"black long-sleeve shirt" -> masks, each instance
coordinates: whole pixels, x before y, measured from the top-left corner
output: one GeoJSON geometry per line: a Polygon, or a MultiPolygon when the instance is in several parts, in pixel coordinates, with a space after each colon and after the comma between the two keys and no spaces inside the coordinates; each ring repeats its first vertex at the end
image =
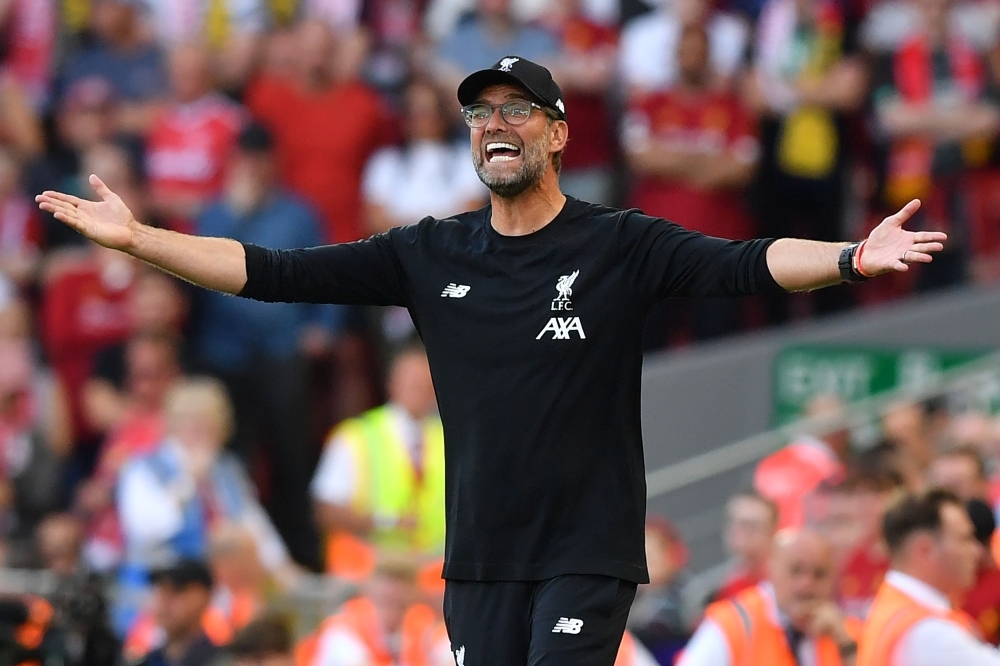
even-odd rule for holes
{"type": "Polygon", "coordinates": [[[640,384],[644,322],[651,306],[663,297],[759,293],[779,290],[766,265],[767,240],[741,242],[710,238],[638,212],[607,208],[568,198],[563,210],[543,229],[523,237],[502,236],[490,224],[491,207],[441,220],[431,218],[362,241],[302,250],[267,250],[246,244],[247,283],[240,295],[261,300],[407,306],[426,347],[445,431],[447,528],[445,578],[468,580],[539,580],[563,574],[601,574],[646,583],[644,549],[645,480],[640,420],[640,384]]]}

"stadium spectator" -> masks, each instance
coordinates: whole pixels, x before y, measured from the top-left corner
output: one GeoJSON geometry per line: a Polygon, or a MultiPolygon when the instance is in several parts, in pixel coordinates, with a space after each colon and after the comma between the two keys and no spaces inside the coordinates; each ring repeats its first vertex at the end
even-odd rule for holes
{"type": "MultiPolygon", "coordinates": [[[[118,425],[128,415],[130,398],[129,392],[138,388],[131,384],[131,379],[143,380],[141,376],[129,376],[129,345],[131,340],[139,338],[150,340],[173,341],[173,355],[180,368],[188,368],[190,363],[181,347],[184,320],[188,310],[186,299],[175,280],[159,272],[141,270],[128,299],[129,320],[133,332],[129,339],[103,347],[96,354],[91,375],[83,389],[84,406],[89,420],[106,430],[118,425]]],[[[138,399],[140,411],[150,412],[152,405],[161,401],[146,392],[157,387],[146,385],[138,389],[144,395],[138,399]]]]}
{"type": "Polygon", "coordinates": [[[376,152],[366,165],[362,186],[366,229],[370,233],[381,233],[392,227],[415,223],[428,215],[444,218],[456,213],[479,208],[487,202],[487,191],[478,178],[470,162],[468,141],[449,141],[449,119],[454,115],[448,111],[455,105],[446,105],[435,87],[427,82],[418,80],[408,85],[405,95],[405,142],[402,146],[384,148],[376,152]]]}
{"type": "Polygon", "coordinates": [[[586,201],[609,204],[613,201],[616,148],[611,109],[611,93],[617,73],[618,30],[589,19],[583,11],[583,0],[558,0],[544,17],[546,27],[559,38],[560,49],[553,59],[550,68],[564,93],[567,118],[574,128],[574,136],[563,155],[560,185],[564,193],[586,201]]]}
{"type": "Polygon", "coordinates": [[[745,589],[758,585],[765,577],[779,518],[778,508],[774,503],[753,491],[736,493],[726,503],[726,520],[723,534],[727,551],[731,558],[728,570],[719,587],[712,596],[713,600],[729,599],[745,589]]]}
{"type": "Polygon", "coordinates": [[[56,0],[11,0],[0,9],[0,29],[6,36],[6,45],[0,66],[6,75],[15,81],[23,92],[29,107],[37,114],[46,110],[51,97],[57,33],[58,13],[56,0]]]}
{"type": "Polygon", "coordinates": [[[957,230],[957,241],[950,244],[938,265],[921,271],[917,279],[917,288],[934,288],[962,282],[966,277],[970,249],[968,245],[969,221],[963,207],[967,204],[963,176],[988,158],[990,141],[1000,129],[1000,112],[986,67],[981,57],[963,37],[949,29],[948,13],[953,3],[949,0],[922,0],[915,4],[919,11],[916,29],[893,53],[881,56],[875,65],[872,96],[878,132],[887,153],[883,197],[886,207],[904,199],[920,197],[924,202],[918,223],[957,230]]]}
{"type": "Polygon", "coordinates": [[[79,261],[63,265],[58,271],[53,263],[43,282],[40,322],[42,340],[49,362],[68,392],[77,444],[74,454],[80,467],[78,475],[90,472],[96,450],[98,434],[85,418],[82,403],[82,388],[93,367],[94,354],[105,345],[123,340],[131,330],[127,304],[136,273],[135,261],[93,244],[79,261]]]}
{"type": "Polygon", "coordinates": [[[168,89],[162,55],[141,23],[141,3],[136,0],[96,0],[90,16],[91,26],[97,43],[77,52],[70,52],[65,58],[61,75],[60,90],[68,90],[73,83],[88,77],[100,77],[113,86],[120,101],[117,120],[120,130],[129,134],[142,135],[148,130],[158,110],[159,101],[168,89]]]}
{"type": "Polygon", "coordinates": [[[881,537],[881,520],[887,508],[902,489],[902,482],[898,475],[884,474],[856,467],[849,472],[845,481],[824,491],[826,508],[820,516],[814,519],[816,526],[834,546],[838,567],[836,598],[842,610],[851,617],[865,618],[875,595],[889,567],[888,555],[881,537]]]}
{"type": "Polygon", "coordinates": [[[42,567],[60,577],[67,578],[81,573],[85,568],[82,558],[83,544],[83,527],[78,519],[73,515],[64,513],[52,513],[44,518],[38,525],[35,534],[35,544],[42,567]]]}
{"type": "Polygon", "coordinates": [[[643,645],[650,650],[659,663],[672,664],[676,655],[690,637],[689,622],[685,615],[683,591],[688,578],[684,569],[687,563],[687,550],[676,528],[668,520],[651,515],[647,519],[645,533],[646,556],[650,583],[639,587],[629,615],[628,628],[643,645]]]}
{"type": "MultiPolygon", "coordinates": [[[[765,4],[758,26],[754,63],[747,87],[748,101],[761,117],[762,154],[755,195],[759,230],[763,236],[785,236],[796,232],[818,241],[843,238],[849,165],[848,116],[863,104],[866,91],[866,72],[857,50],[854,27],[841,4],[834,1],[770,0],[765,4]]],[[[816,296],[815,307],[821,313],[844,307],[847,293],[839,287],[816,296]]],[[[784,294],[768,299],[771,321],[783,321],[789,317],[789,297],[784,294]]]]}
{"type": "MultiPolygon", "coordinates": [[[[390,560],[380,563],[365,586],[363,594],[346,602],[339,611],[325,620],[316,631],[297,647],[297,666],[354,666],[358,664],[417,664],[425,662],[431,633],[437,625],[435,615],[429,606],[417,602],[416,568],[404,560],[390,560]]],[[[463,657],[456,656],[460,664],[463,657]]]]}
{"type": "Polygon", "coordinates": [[[392,138],[387,110],[375,92],[358,79],[337,79],[332,56],[337,43],[328,26],[318,21],[305,21],[296,28],[295,76],[290,80],[265,72],[249,85],[245,100],[254,117],[268,127],[274,134],[281,178],[290,188],[310,201],[321,212],[325,241],[340,242],[355,240],[366,236],[363,225],[360,186],[364,166],[372,153],[392,138]]]}
{"type": "Polygon", "coordinates": [[[221,193],[225,177],[225,167],[240,129],[247,117],[244,109],[212,90],[211,54],[205,46],[193,43],[175,45],[168,56],[168,69],[172,98],[153,123],[145,142],[146,155],[145,170],[149,188],[151,210],[163,218],[169,227],[190,232],[193,221],[209,202],[221,193]]]}
{"type": "Polygon", "coordinates": [[[45,146],[41,119],[31,106],[31,102],[21,84],[10,75],[0,70],[0,143],[8,147],[18,159],[27,160],[39,157],[44,151],[45,146]]]}
{"type": "Polygon", "coordinates": [[[526,59],[545,64],[555,59],[559,51],[558,41],[542,28],[522,23],[511,13],[511,0],[477,0],[475,16],[458,24],[451,33],[443,38],[439,45],[434,66],[434,75],[442,89],[450,95],[465,76],[476,70],[488,68],[506,56],[515,54],[526,59]]]}
{"type": "Polygon", "coordinates": [[[234,631],[240,631],[260,615],[267,605],[267,595],[272,583],[269,573],[260,558],[258,544],[252,531],[239,524],[224,523],[213,529],[209,542],[209,562],[216,583],[210,611],[234,631]]]}
{"type": "Polygon", "coordinates": [[[867,619],[859,646],[858,666],[942,666],[955,664],[1000,665],[1000,654],[977,640],[973,619],[963,612],[953,609],[952,599],[960,598],[974,583],[983,548],[975,539],[974,528],[964,504],[949,491],[931,490],[924,494],[904,496],[887,512],[883,522],[883,532],[893,565],[879,590],[867,619]]]}
{"type": "Polygon", "coordinates": [[[10,150],[0,147],[0,272],[23,290],[32,287],[37,278],[42,251],[45,245],[44,233],[40,218],[29,197],[22,187],[20,165],[10,150]]]}
{"type": "Polygon", "coordinates": [[[0,341],[0,535],[3,539],[6,551],[5,561],[8,566],[26,566],[32,559],[35,529],[45,516],[57,508],[60,502],[62,466],[67,450],[58,448],[46,437],[45,422],[48,417],[42,410],[51,404],[45,394],[45,379],[36,369],[28,341],[9,339],[0,341]]]}
{"type": "Polygon", "coordinates": [[[135,662],[138,666],[212,666],[221,655],[219,647],[212,641],[203,628],[202,618],[209,605],[213,584],[211,573],[202,562],[195,560],[184,560],[171,567],[153,572],[152,579],[154,584],[153,613],[162,632],[158,645],[150,652],[135,662]]]}
{"type": "MultiPolygon", "coordinates": [[[[54,137],[47,147],[46,154],[28,163],[25,174],[30,190],[42,190],[56,188],[83,194],[88,189],[84,179],[79,178],[80,163],[85,152],[96,146],[110,141],[118,131],[116,94],[112,85],[102,77],[84,77],[70,85],[59,100],[54,111],[54,137]]],[[[82,244],[84,239],[46,213],[42,213],[46,249],[82,244]]]]}
{"type": "Polygon", "coordinates": [[[654,10],[631,20],[624,27],[621,34],[620,57],[621,77],[628,97],[639,98],[651,93],[668,89],[674,85],[679,76],[677,54],[682,32],[686,26],[701,25],[708,34],[709,58],[713,74],[726,78],[734,77],[743,65],[749,38],[748,27],[744,21],[733,14],[713,8],[709,0],[679,0],[671,3],[662,3],[654,10]]]}
{"type": "Polygon", "coordinates": [[[961,606],[962,610],[975,619],[982,637],[994,646],[1000,644],[1000,571],[991,551],[991,544],[996,528],[996,522],[991,508],[981,500],[972,499],[966,502],[967,509],[974,528],[975,537],[982,547],[975,582],[970,590],[964,595],[961,606]]]}
{"type": "MultiPolygon", "coordinates": [[[[264,587],[271,581],[258,557],[256,541],[250,531],[237,524],[223,523],[212,529],[209,547],[209,568],[213,582],[210,604],[201,615],[201,627],[213,645],[224,646],[232,640],[235,632],[242,630],[260,614],[265,606],[264,587]]],[[[159,624],[154,609],[144,608],[130,625],[124,647],[125,656],[132,660],[148,654],[163,642],[165,629],[159,624]]],[[[197,567],[205,566],[198,561],[197,567]]]]}
{"type": "Polygon", "coordinates": [[[930,415],[924,404],[913,402],[899,402],[886,409],[882,414],[882,430],[885,441],[896,450],[897,454],[893,460],[908,489],[915,492],[925,488],[927,471],[935,454],[936,444],[931,438],[930,415]]]}
{"type": "MultiPolygon", "coordinates": [[[[203,557],[207,554],[211,529],[225,521],[238,524],[253,532],[264,565],[283,582],[290,584],[296,572],[284,544],[259,503],[240,463],[222,450],[232,428],[232,410],[222,384],[212,379],[197,378],[182,381],[170,391],[166,404],[167,435],[152,454],[132,460],[121,471],[116,501],[125,543],[125,563],[119,571],[120,585],[131,590],[145,590],[148,572],[162,563],[184,557],[203,557]]],[[[125,604],[118,609],[117,626],[126,627],[134,617],[137,607],[125,604]]]]}
{"type": "MultiPolygon", "coordinates": [[[[754,474],[754,486],[757,492],[775,502],[780,512],[779,528],[800,527],[804,524],[808,498],[823,482],[836,483],[842,480],[846,470],[844,464],[850,454],[850,443],[848,433],[842,427],[821,436],[799,435],[786,447],[762,460],[757,464],[754,474]]],[[[835,420],[843,414],[844,402],[836,396],[825,394],[811,398],[805,409],[805,416],[819,420],[816,426],[817,431],[830,430],[825,424],[831,420],[835,420]]]]}
{"type": "Polygon", "coordinates": [[[169,48],[201,41],[209,48],[214,71],[221,86],[227,91],[239,91],[246,83],[254,70],[261,43],[261,34],[269,21],[268,6],[278,4],[267,0],[145,0],[151,26],[155,32],[159,43],[169,48]]]}
{"type": "MultiPolygon", "coordinates": [[[[126,391],[118,404],[115,394],[109,397],[108,404],[100,407],[107,411],[108,435],[100,449],[94,472],[77,490],[75,507],[88,521],[87,559],[90,565],[98,570],[107,570],[121,562],[124,546],[114,502],[114,493],[120,469],[132,459],[150,454],[163,437],[165,428],[163,410],[168,391],[180,377],[176,338],[154,333],[138,333],[129,340],[126,353],[126,391]]],[[[101,413],[90,404],[92,417],[101,413]]]]}
{"type": "MultiPolygon", "coordinates": [[[[634,206],[648,214],[672,220],[685,227],[713,236],[729,238],[750,238],[752,234],[745,204],[744,188],[751,179],[759,152],[753,118],[728,85],[719,83],[712,74],[709,58],[709,35],[701,24],[692,24],[683,28],[676,42],[677,82],[669,91],[651,94],[634,100],[624,123],[622,143],[629,166],[636,179],[630,198],[634,206]]],[[[743,300],[721,297],[688,302],[684,299],[673,299],[662,304],[647,327],[647,339],[663,339],[682,308],[691,312],[691,332],[698,340],[734,332],[741,325],[743,300]]]]}
{"type": "Polygon", "coordinates": [[[272,614],[253,621],[238,632],[226,649],[234,661],[234,666],[295,666],[292,637],[286,622],[272,614]]]}
{"type": "Polygon", "coordinates": [[[376,563],[376,550],[411,552],[429,556],[442,555],[444,546],[444,440],[426,355],[421,348],[409,347],[397,354],[392,364],[387,385],[388,403],[340,424],[332,431],[311,486],[318,525],[327,536],[326,553],[328,571],[353,580],[364,579],[376,563]]]}
{"type": "Polygon", "coordinates": [[[783,531],[776,542],[768,580],[727,600],[717,602],[706,610],[706,618],[698,628],[678,662],[678,666],[723,666],[743,664],[766,664],[770,666],[793,666],[806,663],[828,666],[853,664],[861,622],[843,616],[833,600],[835,569],[831,545],[815,531],[783,531]]]}
{"type": "Polygon", "coordinates": [[[32,350],[32,377],[37,427],[54,452],[62,458],[71,450],[74,439],[68,395],[64,385],[50,367],[43,364],[37,355],[37,341],[32,337],[34,332],[31,308],[27,301],[14,294],[13,287],[0,280],[0,341],[11,341],[32,350]]]}
{"type": "Polygon", "coordinates": [[[948,489],[964,501],[975,500],[984,502],[988,500],[989,483],[984,460],[978,450],[969,446],[962,446],[945,451],[936,455],[927,470],[928,486],[948,489]]]}
{"type": "MultiPolygon", "coordinates": [[[[316,555],[315,531],[304,506],[308,505],[307,491],[313,458],[310,446],[309,357],[320,357],[332,347],[341,311],[335,307],[298,304],[272,305],[232,299],[218,293],[200,292],[192,338],[195,355],[205,369],[224,380],[233,399],[236,416],[235,449],[249,465],[259,451],[270,450],[271,483],[281,491],[273,493],[269,505],[277,526],[297,559],[309,563],[316,555]]],[[[240,133],[231,163],[224,196],[206,209],[197,221],[199,235],[227,237],[268,247],[309,247],[323,243],[313,210],[276,184],[271,134],[261,125],[250,125],[240,133]]]]}

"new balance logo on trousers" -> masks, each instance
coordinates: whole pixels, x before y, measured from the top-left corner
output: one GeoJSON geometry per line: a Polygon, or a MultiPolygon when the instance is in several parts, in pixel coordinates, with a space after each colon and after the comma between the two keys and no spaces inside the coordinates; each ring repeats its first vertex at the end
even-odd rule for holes
{"type": "Polygon", "coordinates": [[[580,634],[584,622],[580,619],[561,617],[557,622],[551,633],[580,634]]]}

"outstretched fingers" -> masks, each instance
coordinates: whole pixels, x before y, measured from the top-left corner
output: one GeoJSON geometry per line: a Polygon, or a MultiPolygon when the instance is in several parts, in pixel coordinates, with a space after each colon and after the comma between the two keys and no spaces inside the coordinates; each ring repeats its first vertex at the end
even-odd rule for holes
{"type": "Polygon", "coordinates": [[[923,253],[939,252],[943,250],[943,244],[939,242],[929,242],[921,243],[917,242],[913,246],[910,252],[923,253]]]}
{"type": "Polygon", "coordinates": [[[919,199],[914,199],[908,203],[899,211],[885,220],[890,222],[899,228],[919,210],[921,203],[919,199]]]}
{"type": "Polygon", "coordinates": [[[925,232],[915,232],[913,238],[915,243],[933,243],[931,242],[944,243],[947,239],[947,234],[943,232],[933,232],[927,231],[925,232]]]}
{"type": "Polygon", "coordinates": [[[97,194],[102,200],[107,201],[109,197],[114,194],[100,178],[95,174],[91,174],[89,177],[89,182],[97,194]]]}
{"type": "Polygon", "coordinates": [[[80,205],[84,201],[78,197],[60,192],[54,191],[45,191],[45,192],[35,197],[36,202],[40,203],[58,201],[75,207],[80,205]]]}

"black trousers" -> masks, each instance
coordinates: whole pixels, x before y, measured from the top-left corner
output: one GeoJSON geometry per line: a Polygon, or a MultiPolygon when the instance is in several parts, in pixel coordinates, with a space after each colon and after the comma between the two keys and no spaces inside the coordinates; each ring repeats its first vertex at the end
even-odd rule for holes
{"type": "Polygon", "coordinates": [[[585,575],[565,575],[542,581],[510,582],[479,582],[447,580],[443,612],[457,666],[613,666],[624,631],[629,610],[636,593],[636,584],[607,576],[585,575]]]}

